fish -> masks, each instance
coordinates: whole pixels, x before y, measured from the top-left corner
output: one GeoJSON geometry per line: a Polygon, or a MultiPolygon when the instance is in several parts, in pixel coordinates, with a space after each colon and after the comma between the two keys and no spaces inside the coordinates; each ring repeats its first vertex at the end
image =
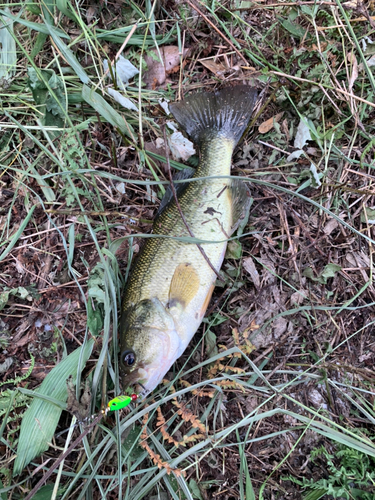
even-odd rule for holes
{"type": "Polygon", "coordinates": [[[120,326],[120,347],[119,362],[122,387],[137,386],[139,399],[144,397],[158,386],[175,361],[182,355],[201,323],[211,299],[218,273],[223,263],[228,238],[234,233],[250,204],[250,194],[247,185],[240,180],[219,177],[230,175],[232,152],[248,126],[257,97],[256,89],[246,85],[239,85],[214,92],[198,92],[168,106],[169,110],[180,126],[199,148],[200,152],[199,164],[190,182],[176,184],[179,205],[191,234],[183,221],[171,190],[165,194],[166,202],[161,201],[161,209],[154,220],[153,233],[159,237],[148,238],[133,266],[124,294],[120,326]],[[206,255],[208,262],[195,242],[187,242],[191,235],[203,241],[200,245],[206,255]]]}

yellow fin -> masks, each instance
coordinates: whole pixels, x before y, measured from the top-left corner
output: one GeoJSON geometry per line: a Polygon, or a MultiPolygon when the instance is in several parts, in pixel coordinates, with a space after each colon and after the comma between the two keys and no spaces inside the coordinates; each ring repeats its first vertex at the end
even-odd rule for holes
{"type": "Polygon", "coordinates": [[[181,263],[176,269],[172,278],[169,293],[169,301],[168,306],[170,308],[179,304],[184,308],[188,305],[198,292],[200,281],[199,275],[190,263],[181,263]]]}

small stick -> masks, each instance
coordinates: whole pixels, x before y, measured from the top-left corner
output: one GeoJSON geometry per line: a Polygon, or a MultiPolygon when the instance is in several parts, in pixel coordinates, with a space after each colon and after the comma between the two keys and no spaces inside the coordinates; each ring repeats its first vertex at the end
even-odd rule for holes
{"type": "Polygon", "coordinates": [[[113,67],[130,39],[133,34],[137,28],[139,23],[139,20],[131,29],[124,41],[122,45],[116,54],[114,59],[110,62],[110,64],[105,72],[103,76],[106,76],[110,70],[110,66],[113,67]]]}
{"type": "MultiPolygon", "coordinates": [[[[364,103],[370,106],[371,107],[375,108],[375,103],[373,103],[365,99],[355,95],[347,91],[340,88],[332,87],[327,87],[327,88],[341,93],[349,97],[364,103]]],[[[316,82],[306,79],[290,75],[280,72],[274,71],[270,71],[270,73],[287,78],[293,80],[299,81],[306,82],[313,85],[321,86],[322,85],[317,82],[316,82]]]]}
{"type": "MultiPolygon", "coordinates": [[[[195,239],[195,237],[189,226],[181,209],[173,181],[172,176],[169,158],[168,144],[166,135],[165,126],[163,126],[163,130],[164,140],[165,145],[166,161],[169,179],[171,188],[176,205],[182,220],[188,231],[190,236],[195,239]]],[[[210,261],[207,255],[201,245],[197,243],[197,246],[203,257],[214,272],[220,281],[224,282],[225,281],[210,261]]]]}
{"type": "Polygon", "coordinates": [[[54,471],[60,464],[74,449],[83,439],[90,431],[104,416],[105,412],[101,412],[85,430],[80,435],[60,457],[56,460],[54,464],[50,469],[40,480],[30,492],[24,500],[31,500],[34,495],[49,478],[53,473],[54,471]]]}
{"type": "Polygon", "coordinates": [[[248,62],[245,58],[241,53],[227,37],[209,20],[207,16],[206,16],[194,5],[188,0],[185,1],[190,5],[191,9],[192,8],[200,15],[201,15],[208,24],[226,41],[242,60],[247,64],[248,62]]]}

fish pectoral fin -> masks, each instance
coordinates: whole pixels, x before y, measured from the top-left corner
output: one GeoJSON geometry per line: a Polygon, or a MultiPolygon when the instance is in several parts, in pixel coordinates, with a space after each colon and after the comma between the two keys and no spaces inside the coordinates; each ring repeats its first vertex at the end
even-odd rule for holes
{"type": "Polygon", "coordinates": [[[170,286],[168,307],[171,308],[177,305],[179,305],[184,308],[188,305],[198,292],[200,283],[200,279],[198,273],[190,263],[183,263],[178,265],[173,275],[170,286]]]}
{"type": "Polygon", "coordinates": [[[245,182],[239,179],[232,179],[232,183],[229,189],[230,189],[232,208],[232,223],[229,235],[230,236],[236,231],[239,226],[241,222],[247,214],[252,201],[249,188],[245,182]]]}

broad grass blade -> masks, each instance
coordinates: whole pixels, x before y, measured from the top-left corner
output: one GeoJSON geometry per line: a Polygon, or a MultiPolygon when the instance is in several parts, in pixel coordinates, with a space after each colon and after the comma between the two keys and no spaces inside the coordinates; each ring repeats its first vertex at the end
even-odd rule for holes
{"type": "Polygon", "coordinates": [[[26,217],[22,222],[22,223],[12,238],[8,246],[3,252],[0,256],[0,261],[4,259],[9,253],[15,245],[17,242],[23,231],[29,222],[36,207],[35,204],[30,210],[26,217]]]}
{"type": "Polygon", "coordinates": [[[85,101],[90,105],[104,118],[111,124],[116,127],[125,135],[129,137],[134,141],[135,134],[133,129],[119,113],[113,109],[111,105],[106,102],[105,99],[96,92],[90,89],[88,86],[84,85],[82,89],[82,96],[85,101]]]}
{"type": "Polygon", "coordinates": [[[77,17],[76,16],[73,12],[69,10],[69,7],[70,3],[66,0],[56,0],[56,5],[57,9],[61,12],[66,16],[73,20],[73,21],[77,21],[77,17]]]}
{"type": "MultiPolygon", "coordinates": [[[[23,417],[21,427],[19,440],[13,474],[17,475],[36,457],[48,448],[53,436],[62,411],[61,408],[36,396],[23,417]]],[[[84,349],[82,356],[83,361],[85,364],[91,353],[95,341],[92,338],[85,346],[77,349],[58,364],[46,377],[41,385],[35,392],[46,396],[50,396],[61,401],[66,402],[67,396],[67,389],[66,380],[72,375],[74,383],[77,376],[77,368],[82,349],[84,349]]]]}
{"type": "Polygon", "coordinates": [[[14,74],[17,60],[16,48],[16,44],[14,39],[12,35],[13,31],[13,22],[10,18],[6,21],[0,19],[0,80],[4,79],[9,80],[12,76],[14,74]]]}
{"type": "MultiPolygon", "coordinates": [[[[38,32],[44,33],[48,35],[50,34],[49,28],[45,24],[32,22],[22,18],[19,16],[15,16],[9,13],[5,10],[0,9],[0,14],[12,20],[13,21],[18,23],[38,32]]],[[[54,27],[54,32],[60,37],[70,40],[69,35],[58,29],[54,27]]]]}
{"type": "Polygon", "coordinates": [[[61,40],[60,35],[56,29],[50,25],[46,25],[53,40],[58,48],[61,52],[68,63],[75,72],[82,82],[82,83],[87,84],[90,80],[87,74],[83,68],[78,61],[76,57],[69,47],[61,40]]]}
{"type": "Polygon", "coordinates": [[[46,24],[53,24],[54,22],[55,1],[53,0],[43,0],[42,5],[42,10],[44,18],[45,18],[46,24]]]}

